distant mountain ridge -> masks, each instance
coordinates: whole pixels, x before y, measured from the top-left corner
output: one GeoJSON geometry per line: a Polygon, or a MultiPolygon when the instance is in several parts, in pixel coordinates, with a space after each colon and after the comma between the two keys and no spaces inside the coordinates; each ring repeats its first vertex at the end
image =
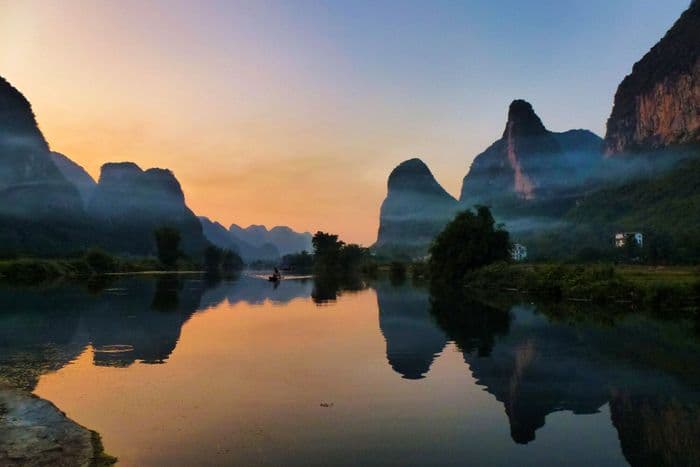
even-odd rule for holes
{"type": "Polygon", "coordinates": [[[303,251],[311,252],[313,250],[311,242],[313,236],[308,232],[297,232],[286,226],[276,226],[268,230],[264,225],[253,225],[243,228],[235,224],[231,224],[229,231],[232,235],[240,241],[244,242],[256,247],[261,247],[267,244],[272,245],[278,250],[280,255],[296,253],[303,251]]]}
{"type": "Polygon", "coordinates": [[[248,263],[258,260],[267,261],[275,261],[279,259],[281,255],[276,246],[270,243],[266,243],[261,245],[253,245],[235,236],[220,223],[213,221],[206,217],[200,216],[199,219],[202,225],[204,234],[208,241],[220,248],[225,249],[229,249],[239,254],[244,261],[248,263]]]}

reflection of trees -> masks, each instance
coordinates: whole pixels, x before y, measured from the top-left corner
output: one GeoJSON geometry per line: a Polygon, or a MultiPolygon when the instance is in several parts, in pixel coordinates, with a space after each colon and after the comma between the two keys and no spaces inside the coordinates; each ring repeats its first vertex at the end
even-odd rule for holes
{"type": "Polygon", "coordinates": [[[511,317],[509,312],[502,309],[496,308],[477,301],[465,295],[459,291],[451,290],[445,290],[437,291],[433,290],[431,296],[431,311],[437,323],[458,346],[462,352],[472,352],[477,349],[479,356],[488,356],[494,344],[496,336],[502,336],[508,334],[511,317]]]}
{"type": "Polygon", "coordinates": [[[164,275],[158,277],[156,284],[155,290],[151,304],[151,309],[165,312],[177,309],[179,300],[179,295],[183,285],[181,278],[176,275],[164,275]]]}
{"type": "Polygon", "coordinates": [[[334,301],[344,292],[360,291],[366,289],[367,285],[360,275],[351,274],[347,275],[330,274],[314,275],[314,282],[311,296],[315,304],[323,304],[334,301]]]}

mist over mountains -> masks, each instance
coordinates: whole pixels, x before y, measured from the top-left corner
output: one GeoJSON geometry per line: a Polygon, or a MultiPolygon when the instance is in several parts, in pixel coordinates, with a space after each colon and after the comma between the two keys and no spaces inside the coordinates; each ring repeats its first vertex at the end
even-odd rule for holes
{"type": "Polygon", "coordinates": [[[588,130],[572,130],[562,133],[554,133],[547,130],[535,112],[531,104],[523,100],[516,100],[511,103],[503,136],[475,158],[468,173],[463,180],[460,202],[473,204],[482,203],[488,204],[503,198],[531,200],[556,195],[565,190],[579,185],[589,178],[601,159],[600,151],[603,140],[588,130]]]}
{"type": "Polygon", "coordinates": [[[76,163],[66,156],[53,150],[50,154],[53,162],[64,177],[78,189],[85,209],[87,207],[97,186],[96,182],[87,172],[83,167],[76,163]]]}
{"type": "Polygon", "coordinates": [[[20,217],[26,213],[31,213],[33,219],[52,219],[80,215],[82,208],[79,192],[63,175],[52,161],[48,144],[39,130],[29,101],[16,89],[0,76],[0,200],[0,215],[20,217]]]}
{"type": "Polygon", "coordinates": [[[67,156],[51,150],[38,126],[29,101],[4,79],[0,78],[0,201],[0,254],[58,256],[76,254],[96,245],[117,254],[126,255],[152,256],[156,252],[153,230],[166,226],[180,231],[182,252],[197,259],[210,243],[239,252],[248,262],[258,259],[275,260],[285,253],[310,248],[310,233],[298,234],[285,227],[276,227],[270,231],[250,228],[245,230],[245,240],[221,227],[225,242],[216,237],[216,224],[201,222],[187,205],[180,183],[169,169],[157,168],[143,169],[131,162],[111,162],[103,165],[97,183],[82,167],[67,156]]]}
{"type": "Polygon", "coordinates": [[[514,240],[527,243],[536,258],[559,258],[594,251],[596,256],[611,248],[613,232],[621,230],[644,231],[659,257],[682,262],[700,259],[700,205],[695,194],[700,192],[700,166],[691,160],[700,156],[700,5],[695,0],[672,28],[634,67],[618,88],[604,140],[588,130],[578,129],[559,133],[548,131],[530,103],[519,99],[510,104],[503,136],[475,158],[464,179],[458,204],[450,202],[451,196],[435,181],[426,165],[420,160],[420,171],[404,170],[418,159],[401,163],[390,175],[387,195],[380,212],[380,225],[375,250],[381,254],[415,257],[426,253],[431,241],[457,210],[469,209],[476,205],[489,205],[498,221],[504,223],[514,240]],[[400,189],[391,183],[398,173],[402,179],[400,189]]]}
{"type": "MultiPolygon", "coordinates": [[[[481,203],[491,206],[498,221],[504,223],[517,241],[527,242],[534,256],[556,256],[576,254],[574,250],[607,248],[613,230],[644,231],[661,254],[676,260],[700,259],[700,216],[696,197],[700,167],[692,161],[700,152],[700,5],[694,0],[671,29],[632,69],[618,87],[604,140],[586,129],[574,129],[560,133],[549,131],[530,103],[517,98],[509,107],[502,136],[476,157],[466,173],[458,201],[444,190],[421,159],[413,158],[398,165],[389,175],[386,198],[381,207],[376,251],[413,257],[425,255],[432,239],[458,211],[481,203]]],[[[246,261],[273,260],[287,254],[311,249],[311,234],[280,226],[271,229],[256,225],[244,228],[232,223],[229,228],[205,218],[198,218],[187,205],[180,183],[171,171],[161,168],[142,169],[132,162],[106,162],[97,182],[68,156],[52,151],[36,122],[30,102],[3,77],[0,82],[0,256],[34,255],[57,256],[76,254],[94,245],[123,255],[154,255],[153,230],[166,225],[180,230],[184,252],[198,258],[209,243],[237,251],[246,261]]]]}
{"type": "Polygon", "coordinates": [[[381,206],[379,233],[375,248],[390,253],[395,250],[420,254],[423,247],[431,242],[456,212],[458,205],[457,201],[438,183],[425,163],[419,159],[415,158],[401,163],[390,174],[387,185],[388,194],[381,206]]]}

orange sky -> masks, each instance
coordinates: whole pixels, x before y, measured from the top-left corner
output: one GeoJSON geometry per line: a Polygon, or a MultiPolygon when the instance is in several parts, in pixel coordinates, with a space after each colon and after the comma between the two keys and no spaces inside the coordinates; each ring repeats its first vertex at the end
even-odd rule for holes
{"type": "MultiPolygon", "coordinates": [[[[420,1],[398,9],[383,3],[237,1],[233,2],[32,0],[0,2],[0,74],[23,92],[32,103],[40,126],[53,149],[71,157],[97,178],[102,163],[131,160],[144,167],[166,167],[175,171],[193,211],[224,223],[288,225],[297,230],[338,232],[345,240],[370,245],[376,238],[379,209],[390,170],[403,160],[420,155],[447,190],[456,195],[472,158],[501,135],[509,102],[514,98],[530,99],[548,127],[556,131],[587,126],[600,134],[617,84],[641,53],[656,41],[680,11],[671,7],[662,21],[644,23],[628,41],[618,39],[612,44],[623,49],[624,59],[618,59],[612,46],[606,56],[615,61],[590,70],[572,94],[571,83],[581,78],[580,63],[599,63],[600,58],[566,43],[590,32],[574,13],[560,44],[567,54],[548,50],[558,61],[551,73],[542,74],[541,53],[524,39],[545,43],[536,24],[515,42],[506,39],[519,15],[503,18],[503,13],[473,2],[428,10],[420,1]]],[[[627,27],[619,19],[608,27],[627,27]]]]}

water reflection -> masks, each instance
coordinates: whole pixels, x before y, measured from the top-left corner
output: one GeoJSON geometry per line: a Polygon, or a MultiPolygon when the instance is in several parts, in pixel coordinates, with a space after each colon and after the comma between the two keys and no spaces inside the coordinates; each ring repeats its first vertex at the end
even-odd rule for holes
{"type": "Polygon", "coordinates": [[[441,353],[448,341],[447,335],[435,324],[430,313],[429,302],[430,298],[427,291],[406,285],[403,280],[396,285],[385,282],[381,282],[376,285],[380,329],[386,341],[386,349],[387,359],[392,368],[404,378],[409,379],[419,379],[424,378],[437,355],[441,353]]]}
{"type": "Polygon", "coordinates": [[[503,404],[510,426],[512,439],[521,445],[533,441],[549,414],[559,411],[570,411],[575,414],[596,414],[606,402],[610,405],[612,422],[618,432],[624,456],[632,465],[653,466],[700,465],[700,398],[696,364],[700,359],[700,347],[692,335],[690,323],[661,322],[640,316],[629,316],[604,325],[595,318],[572,324],[550,319],[530,305],[514,304],[507,313],[483,305],[473,314],[467,300],[434,299],[433,308],[439,324],[456,343],[477,382],[503,404]]]}
{"type": "Polygon", "coordinates": [[[344,292],[356,292],[367,289],[368,285],[362,277],[357,275],[342,275],[340,276],[331,274],[321,276],[314,279],[311,293],[311,297],[314,303],[321,305],[336,301],[344,292]]]}
{"type": "Polygon", "coordinates": [[[93,346],[93,363],[98,366],[127,367],[138,361],[147,364],[160,364],[166,362],[177,345],[182,327],[195,312],[213,307],[226,300],[231,304],[239,303],[260,304],[268,300],[281,304],[310,295],[312,283],[308,280],[289,280],[276,287],[266,281],[246,276],[234,281],[212,281],[207,278],[187,278],[176,275],[161,275],[156,277],[134,277],[90,282],[86,290],[82,286],[72,285],[39,289],[0,287],[0,377],[18,387],[32,391],[42,373],[59,369],[82,353],[89,344],[93,346]]]}
{"type": "MultiPolygon", "coordinates": [[[[286,280],[276,285],[247,275],[232,281],[194,277],[162,276],[155,278],[127,278],[91,284],[89,290],[79,286],[64,286],[39,290],[0,288],[0,378],[31,391],[42,374],[59,370],[92,346],[92,365],[125,369],[137,364],[167,364],[180,339],[183,326],[195,313],[203,313],[221,304],[274,304],[283,313],[294,308],[297,318],[301,310],[312,306],[315,311],[333,311],[316,306],[341,301],[351,291],[368,298],[376,292],[378,327],[385,344],[380,355],[389,363],[382,368],[391,373],[391,385],[419,385],[434,381],[437,366],[450,341],[458,348],[457,371],[469,375],[502,406],[499,418],[509,426],[512,443],[533,445],[551,413],[594,414],[609,408],[612,426],[617,430],[621,450],[630,465],[700,465],[700,367],[700,345],[691,323],[657,320],[640,315],[620,316],[614,313],[561,313],[559,309],[505,301],[485,304],[457,294],[433,293],[404,281],[378,280],[369,284],[362,280],[286,280]]],[[[296,347],[300,373],[314,378],[316,355],[306,355],[301,345],[296,347]]],[[[443,401],[430,399],[422,403],[440,412],[443,401]]],[[[345,358],[346,364],[362,369],[362,362],[345,358]]],[[[352,414],[371,423],[372,414],[352,414]]],[[[294,346],[294,332],[283,335],[294,346]]],[[[468,417],[469,413],[450,413],[454,417],[468,417]]],[[[377,374],[367,373],[370,386],[377,374]]],[[[307,384],[302,378],[289,384],[307,384]]],[[[294,326],[294,321],[283,321],[285,326],[294,326]]],[[[251,348],[249,358],[254,360],[255,352],[251,348]]],[[[402,412],[411,412],[410,403],[402,412]]]]}

